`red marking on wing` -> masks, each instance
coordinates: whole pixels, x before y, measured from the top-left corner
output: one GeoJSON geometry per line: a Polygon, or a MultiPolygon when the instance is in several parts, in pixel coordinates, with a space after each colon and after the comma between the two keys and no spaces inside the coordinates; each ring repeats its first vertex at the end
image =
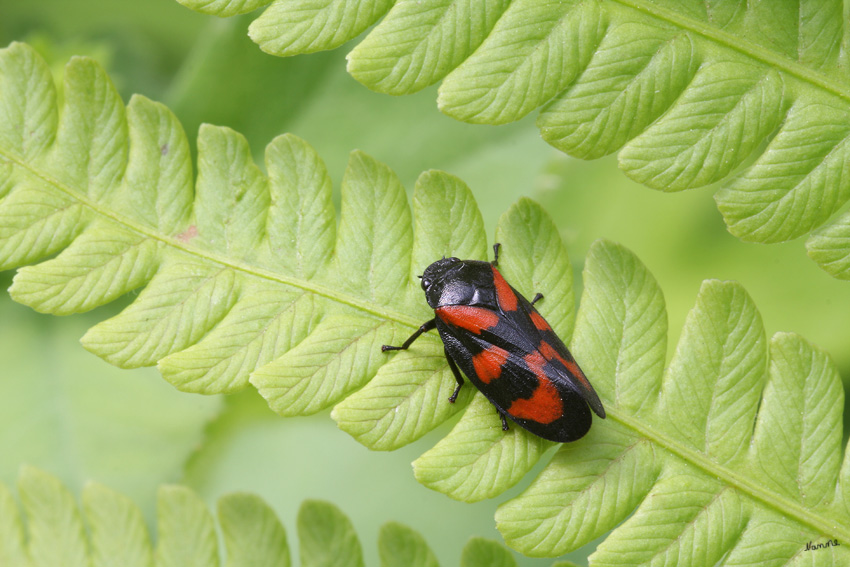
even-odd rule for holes
{"type": "Polygon", "coordinates": [[[435,313],[445,322],[454,326],[476,334],[480,334],[482,330],[493,328],[499,323],[499,315],[491,310],[485,308],[460,305],[454,305],[435,308],[435,313]]]}
{"type": "Polygon", "coordinates": [[[500,377],[502,369],[502,365],[506,362],[509,356],[509,352],[493,344],[483,351],[473,356],[472,360],[477,377],[485,384],[489,384],[491,381],[500,377]]]}
{"type": "Polygon", "coordinates": [[[529,399],[516,399],[506,411],[512,416],[518,418],[531,420],[543,424],[549,424],[563,416],[563,403],[557,390],[550,380],[544,378],[540,378],[539,384],[529,399]]]}
{"type": "MultiPolygon", "coordinates": [[[[568,366],[569,363],[546,341],[541,341],[540,345],[538,349],[539,351],[546,360],[557,360],[563,364],[564,366],[568,366]]],[[[574,362],[572,366],[575,366],[574,362]]]]}
{"type": "Polygon", "coordinates": [[[503,311],[514,311],[517,309],[518,301],[515,294],[506,281],[497,269],[493,266],[494,281],[496,292],[497,300],[503,311]]]}
{"type": "Polygon", "coordinates": [[[578,380],[588,389],[592,389],[592,388],[581,370],[573,360],[565,360],[550,344],[545,341],[541,341],[539,350],[545,360],[557,360],[578,380]]]}
{"type": "Polygon", "coordinates": [[[548,379],[543,371],[543,367],[546,363],[546,360],[540,352],[534,351],[523,358],[531,371],[541,380],[548,379]]]}
{"type": "Polygon", "coordinates": [[[545,331],[551,331],[552,329],[540,314],[535,311],[531,311],[530,317],[534,325],[538,330],[545,331]]]}

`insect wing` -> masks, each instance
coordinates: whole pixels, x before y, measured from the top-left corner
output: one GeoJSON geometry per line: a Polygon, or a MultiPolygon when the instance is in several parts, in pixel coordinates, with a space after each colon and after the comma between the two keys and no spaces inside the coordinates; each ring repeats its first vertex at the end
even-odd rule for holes
{"type": "Polygon", "coordinates": [[[572,441],[581,437],[589,430],[592,420],[590,411],[582,393],[557,362],[548,361],[534,346],[537,334],[529,334],[531,324],[518,314],[508,317],[483,307],[450,306],[437,309],[437,327],[448,353],[475,386],[501,411],[522,427],[544,438],[560,442],[572,441]]]}
{"type": "Polygon", "coordinates": [[[568,382],[571,387],[565,389],[577,391],[598,416],[605,418],[604,409],[595,391],[563,342],[529,301],[507,283],[496,268],[492,267],[495,291],[502,318],[516,326],[515,337],[526,339],[521,341],[517,340],[517,345],[527,352],[526,356],[530,369],[537,374],[543,374],[558,384],[568,382]],[[535,355],[535,350],[540,356],[535,355]]]}
{"type": "Polygon", "coordinates": [[[536,349],[541,355],[557,377],[571,383],[594,412],[602,418],[606,417],[601,401],[572,355],[563,342],[534,307],[523,296],[519,295],[519,309],[527,317],[519,317],[531,322],[534,327],[533,335],[537,343],[536,349]]]}

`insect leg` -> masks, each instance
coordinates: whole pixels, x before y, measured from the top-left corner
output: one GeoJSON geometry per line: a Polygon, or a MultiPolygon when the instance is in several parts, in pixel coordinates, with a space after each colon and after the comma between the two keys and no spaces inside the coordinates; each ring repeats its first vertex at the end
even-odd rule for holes
{"type": "Polygon", "coordinates": [[[400,346],[382,345],[381,350],[383,352],[397,350],[405,350],[422,334],[435,328],[436,326],[436,318],[431,320],[430,320],[423,324],[400,346]]]}
{"type": "Polygon", "coordinates": [[[533,305],[538,301],[544,297],[543,294],[538,292],[534,297],[531,302],[532,306],[533,305]]]}
{"type": "Polygon", "coordinates": [[[491,263],[491,265],[496,266],[498,265],[499,249],[500,251],[501,244],[499,243],[495,243],[493,247],[494,251],[494,259],[491,263]]]}
{"type": "Polygon", "coordinates": [[[447,350],[444,350],[446,358],[453,373],[458,385],[452,394],[449,398],[449,403],[455,403],[460,390],[464,384],[464,380],[456,364],[450,355],[447,350]]]}
{"type": "Polygon", "coordinates": [[[497,412],[501,418],[502,428],[503,431],[508,431],[509,429],[507,422],[505,413],[504,413],[498,408],[496,408],[497,412]]]}

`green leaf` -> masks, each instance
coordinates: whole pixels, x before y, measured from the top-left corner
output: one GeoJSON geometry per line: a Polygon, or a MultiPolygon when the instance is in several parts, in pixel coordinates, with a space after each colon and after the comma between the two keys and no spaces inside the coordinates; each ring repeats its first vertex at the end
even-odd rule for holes
{"type": "Polygon", "coordinates": [[[410,250],[413,238],[410,213],[404,189],[397,177],[387,166],[360,152],[353,152],[342,183],[342,200],[338,243],[336,251],[337,271],[340,286],[369,300],[397,308],[404,305],[406,296],[397,292],[407,287],[410,279],[410,257],[406,252],[410,250]]]}
{"type": "Polygon", "coordinates": [[[765,390],[753,437],[752,460],[756,475],[764,485],[810,507],[817,508],[833,499],[832,485],[839,472],[840,452],[830,450],[841,445],[841,426],[844,392],[834,367],[827,354],[810,346],[801,337],[788,333],[774,335],[770,345],[770,377],[765,390]]]}
{"type": "Polygon", "coordinates": [[[381,345],[393,343],[403,339],[396,326],[371,318],[337,315],[330,316],[314,327],[311,335],[278,359],[257,369],[252,376],[252,383],[269,403],[270,407],[281,415],[309,415],[333,405],[360,388],[373,376],[386,358],[381,352],[381,345]]]}
{"type": "Polygon", "coordinates": [[[23,526],[16,504],[10,491],[5,485],[0,484],[0,564],[12,567],[28,567],[30,563],[26,549],[23,526]]]}
{"type": "MultiPolygon", "coordinates": [[[[372,90],[394,95],[409,94],[442,80],[437,100],[439,108],[448,115],[467,122],[497,124],[515,121],[539,108],[538,125],[546,142],[571,155],[591,159],[618,152],[620,168],[631,178],[661,191],[677,191],[719,183],[716,202],[731,232],[745,241],[779,242],[798,238],[822,227],[829,233],[842,232],[847,220],[829,221],[850,199],[847,151],[850,86],[845,45],[846,25],[842,1],[812,1],[788,4],[718,2],[579,0],[481,0],[400,1],[393,4],[360,0],[277,0],[251,26],[252,37],[264,50],[281,56],[332,48],[377,24],[347,56],[350,74],[372,90]]],[[[847,280],[850,245],[842,238],[809,237],[810,256],[831,275],[847,280]]],[[[214,13],[227,15],[223,6],[214,13]]]]}
{"type": "Polygon", "coordinates": [[[243,258],[258,247],[262,231],[265,226],[265,214],[270,204],[268,181],[253,161],[248,143],[242,135],[229,129],[203,125],[198,136],[198,175],[196,184],[195,207],[196,228],[198,240],[216,247],[219,251],[236,258],[243,258]]]}
{"type": "Polygon", "coordinates": [[[844,280],[850,279],[850,254],[845,253],[850,247],[850,214],[845,213],[837,218],[835,222],[813,234],[806,243],[807,252],[810,257],[835,277],[844,280]]]}
{"type": "Polygon", "coordinates": [[[222,17],[231,16],[247,13],[269,4],[274,0],[177,0],[183,5],[193,10],[203,13],[222,17]]]}
{"type": "Polygon", "coordinates": [[[336,222],[332,197],[332,183],[324,164],[314,149],[301,139],[291,135],[277,137],[268,147],[266,154],[266,169],[269,175],[270,205],[268,222],[266,228],[269,232],[269,245],[274,256],[273,265],[286,265],[292,273],[305,278],[313,277],[330,256],[334,246],[336,222]]]}
{"type": "Polygon", "coordinates": [[[621,168],[632,178],[655,189],[673,191],[702,186],[722,180],[745,161],[781,123],[783,116],[783,87],[779,74],[744,65],[724,62],[704,67],[698,71],[673,108],[625,146],[619,156],[621,168]]]}
{"type": "Polygon", "coordinates": [[[583,281],[584,289],[576,325],[585,331],[575,335],[572,345],[573,354],[580,360],[587,375],[594,377],[593,382],[597,388],[609,391],[617,404],[634,412],[651,405],[658,394],[660,386],[658,379],[664,369],[667,345],[667,314],[662,291],[653,277],[635,255],[621,246],[596,244],[592,247],[586,259],[583,281]]]}
{"type": "Polygon", "coordinates": [[[28,551],[33,565],[49,567],[55,566],[80,567],[87,567],[91,565],[88,546],[84,536],[85,532],[78,509],[70,492],[55,477],[32,467],[24,466],[21,471],[18,483],[18,489],[25,512],[28,518],[28,551]]]}
{"type": "Polygon", "coordinates": [[[461,558],[461,567],[516,567],[517,564],[511,552],[495,541],[482,538],[474,537],[467,544],[464,548],[461,558]]]}
{"type": "Polygon", "coordinates": [[[142,98],[133,97],[128,105],[127,116],[129,127],[130,143],[124,195],[131,211],[150,226],[155,226],[167,234],[175,234],[185,225],[191,212],[193,177],[188,140],[177,118],[163,105],[151,103],[142,98]]]}
{"type": "MultiPolygon", "coordinates": [[[[486,258],[489,248],[481,213],[468,187],[462,180],[445,172],[432,170],[424,173],[418,179],[413,192],[414,238],[411,278],[421,275],[425,268],[434,261],[435,254],[465,258],[486,258]]],[[[422,308],[423,317],[427,317],[427,311],[422,308]]]]}
{"type": "Polygon", "coordinates": [[[545,140],[565,153],[586,159],[598,158],[616,151],[642,132],[669,107],[687,86],[696,71],[695,47],[687,34],[673,35],[670,30],[638,23],[625,23],[611,28],[602,41],[589,66],[572,87],[557,97],[541,111],[537,123],[545,140]]]}
{"type": "Polygon", "coordinates": [[[447,403],[457,384],[446,363],[443,346],[435,341],[427,341],[413,349],[398,353],[379,369],[375,376],[367,385],[338,404],[330,415],[341,428],[363,444],[374,450],[394,450],[415,441],[464,408],[472,398],[474,392],[469,388],[463,388],[454,404],[447,403]]]}
{"type": "Polygon", "coordinates": [[[19,275],[16,300],[29,305],[38,311],[65,315],[89,310],[106,301],[111,301],[149,281],[155,272],[156,244],[129,232],[115,231],[107,227],[93,224],[68,247],[60,257],[45,262],[36,269],[21,268],[19,275]]]}
{"type": "Polygon", "coordinates": [[[86,486],[82,495],[83,510],[87,520],[92,551],[93,565],[97,567],[113,566],[140,567],[153,567],[153,555],[150,541],[142,514],[129,498],[100,484],[91,483],[86,486]]]}
{"type": "MultiPolygon", "coordinates": [[[[271,285],[261,282],[251,282],[243,288],[244,294],[222,320],[205,337],[203,341],[160,359],[157,365],[164,377],[181,390],[202,393],[238,391],[247,385],[251,371],[277,359],[305,338],[315,325],[320,313],[312,294],[282,289],[277,285],[271,285]]],[[[254,383],[259,386],[259,374],[254,374],[254,383]]]]}
{"type": "Polygon", "coordinates": [[[381,527],[378,537],[378,545],[381,562],[381,567],[439,567],[436,558],[421,535],[410,528],[399,523],[389,522],[381,527]]]}
{"type": "MultiPolygon", "coordinates": [[[[81,341],[84,347],[113,364],[126,369],[152,365],[172,352],[185,349],[196,343],[225,316],[235,302],[238,282],[233,270],[184,257],[181,261],[175,258],[162,266],[134,303],[117,316],[97,325],[88,331],[81,341]]],[[[26,282],[22,282],[9,288],[13,298],[23,302],[25,298],[26,282]]],[[[40,265],[31,269],[38,270],[40,265]]]]}
{"type": "Polygon", "coordinates": [[[26,158],[33,158],[41,154],[54,139],[58,120],[58,106],[55,101],[56,91],[49,68],[43,59],[36,57],[32,51],[21,47],[13,47],[6,52],[4,57],[0,58],[0,76],[4,77],[2,99],[4,104],[0,106],[2,113],[4,127],[0,129],[0,144],[26,158]],[[21,77],[31,77],[33,80],[20,80],[21,77]]]}
{"type": "MultiPolygon", "coordinates": [[[[18,508],[8,488],[0,482],[0,555],[3,567],[90,565],[94,567],[119,566],[154,566],[154,550],[139,509],[125,496],[97,483],[88,483],[82,495],[83,509],[82,519],[70,492],[54,477],[33,467],[24,467],[20,473],[19,490],[27,520],[22,523],[18,508]],[[83,529],[83,519],[90,530],[83,529]]],[[[286,533],[272,508],[258,496],[245,493],[224,494],[218,501],[218,520],[223,538],[221,547],[216,537],[213,518],[197,494],[183,486],[162,486],[159,491],[157,522],[158,537],[156,565],[225,565],[232,567],[289,567],[290,561],[286,533]]],[[[297,525],[303,567],[364,565],[360,545],[351,522],[339,508],[327,502],[307,500],[298,512],[297,525]]],[[[382,567],[438,567],[435,556],[419,533],[399,523],[390,522],[380,528],[378,544],[382,567]]],[[[474,537],[463,550],[462,565],[516,565],[509,551],[495,542],[474,537]]]]}
{"type": "Polygon", "coordinates": [[[56,156],[56,166],[52,171],[60,183],[86,188],[85,195],[90,198],[115,203],[118,199],[119,193],[110,191],[123,176],[126,166],[125,162],[128,144],[127,133],[128,128],[124,105],[111,82],[96,62],[87,58],[73,58],[66,68],[63,93],[65,97],[62,116],[56,134],[56,143],[65,150],[56,156]]]}
{"type": "Polygon", "coordinates": [[[229,567],[235,567],[245,565],[289,567],[290,557],[285,530],[271,508],[257,496],[249,494],[234,493],[223,496],[218,502],[218,515],[224,537],[229,567]]]}
{"type": "Polygon", "coordinates": [[[502,431],[501,422],[491,403],[483,395],[478,394],[452,431],[434,447],[413,462],[415,478],[424,485],[462,501],[474,502],[497,496],[522,479],[553,444],[516,426],[511,427],[507,433],[502,431]]]}
{"type": "Polygon", "coordinates": [[[303,503],[298,514],[298,526],[301,560],[302,567],[363,567],[363,563],[361,546],[352,525],[346,516],[337,507],[325,502],[308,500],[303,503]]]}
{"type": "Polygon", "coordinates": [[[416,92],[440,80],[475,51],[490,32],[509,4],[506,0],[439,0],[431,2],[397,2],[386,16],[348,56],[348,70],[354,78],[376,91],[398,95],[416,92]]]}
{"type": "Polygon", "coordinates": [[[217,567],[219,562],[216,536],[212,516],[204,503],[197,494],[185,487],[174,485],[161,487],[158,494],[157,505],[158,540],[156,551],[156,562],[159,567],[202,566],[217,567]]]}
{"type": "Polygon", "coordinates": [[[283,2],[278,0],[272,3],[250,26],[249,35],[264,51],[278,55],[291,55],[333,49],[356,37],[373,24],[388,11],[392,4],[392,0],[290,0],[283,2]]]}
{"type": "Polygon", "coordinates": [[[764,242],[778,242],[798,237],[822,224],[848,200],[850,193],[844,181],[848,173],[844,158],[847,151],[847,138],[850,132],[845,124],[850,112],[841,105],[830,101],[812,103],[798,102],[788,111],[783,129],[771,140],[763,154],[741,175],[716,195],[719,208],[733,233],[746,239],[764,242]]]}
{"type": "Polygon", "coordinates": [[[511,3],[477,51],[447,77],[440,89],[438,104],[443,112],[457,119],[477,123],[500,124],[518,120],[560,92],[574,80],[588,63],[606,28],[605,15],[596,1],[575,2],[520,0],[511,3]]]}
{"type": "Polygon", "coordinates": [[[696,304],[689,314],[681,337],[662,383],[660,414],[667,416],[672,427],[666,428],[668,433],[712,455],[717,462],[724,463],[739,458],[746,452],[752,430],[751,416],[755,415],[766,376],[767,352],[763,326],[759,315],[750,298],[738,283],[711,281],[703,282],[696,304]]]}

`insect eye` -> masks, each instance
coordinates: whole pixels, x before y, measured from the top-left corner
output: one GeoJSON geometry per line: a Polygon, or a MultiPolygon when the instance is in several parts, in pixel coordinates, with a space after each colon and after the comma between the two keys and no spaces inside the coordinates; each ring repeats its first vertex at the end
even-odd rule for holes
{"type": "Polygon", "coordinates": [[[423,290],[427,290],[427,289],[431,284],[431,280],[423,277],[421,280],[421,285],[423,289],[423,290]]]}

